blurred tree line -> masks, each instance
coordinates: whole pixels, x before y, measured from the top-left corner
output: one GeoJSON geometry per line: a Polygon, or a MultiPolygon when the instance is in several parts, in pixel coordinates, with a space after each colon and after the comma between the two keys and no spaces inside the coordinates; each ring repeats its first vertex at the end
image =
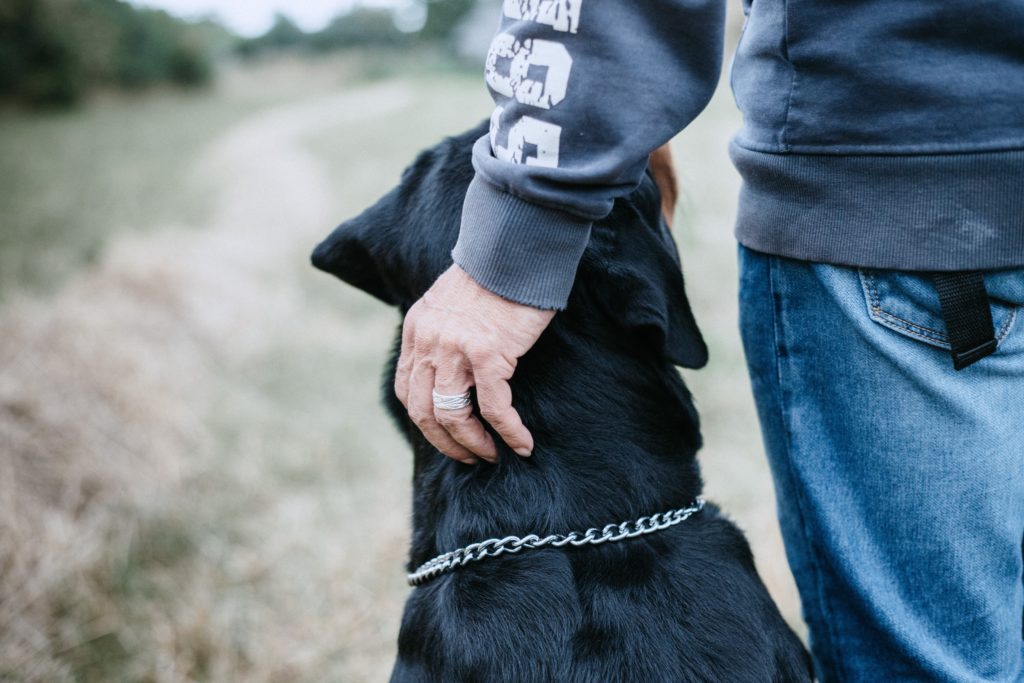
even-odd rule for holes
{"type": "Polygon", "coordinates": [[[216,57],[236,50],[245,57],[279,49],[297,49],[320,52],[356,47],[400,47],[448,42],[459,21],[475,6],[478,0],[412,0],[394,9],[359,6],[336,19],[322,31],[307,33],[280,14],[270,30],[258,38],[241,40],[213,21],[185,22],[160,10],[136,7],[122,0],[0,0],[0,100],[38,106],[74,104],[93,89],[105,87],[135,89],[165,83],[191,87],[205,84],[212,78],[216,57]]]}
{"type": "Polygon", "coordinates": [[[306,33],[283,14],[278,15],[273,26],[262,36],[241,41],[237,50],[244,56],[254,56],[268,51],[300,49],[315,52],[327,52],[341,49],[372,46],[383,47],[410,47],[420,44],[449,44],[454,30],[479,0],[412,0],[401,7],[391,8],[358,6],[350,12],[340,15],[321,31],[306,33]]]}
{"type": "Polygon", "coordinates": [[[160,83],[194,86],[207,82],[212,77],[212,52],[234,40],[226,30],[211,22],[187,23],[158,10],[138,8],[118,0],[0,0],[0,98],[34,105],[71,105],[95,87],[134,89],[160,83]]]}

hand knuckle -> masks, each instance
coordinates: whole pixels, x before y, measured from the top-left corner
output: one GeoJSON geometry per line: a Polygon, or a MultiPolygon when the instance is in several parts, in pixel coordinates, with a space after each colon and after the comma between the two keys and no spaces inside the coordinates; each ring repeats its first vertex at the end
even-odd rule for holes
{"type": "MultiPolygon", "coordinates": [[[[434,367],[440,377],[457,374],[461,369],[461,364],[458,359],[449,355],[442,355],[434,361],[434,367]]],[[[454,394],[459,392],[450,392],[454,394]]]]}
{"type": "Polygon", "coordinates": [[[447,428],[457,425],[459,421],[450,411],[443,411],[437,410],[435,413],[435,418],[438,423],[447,428]]]}
{"type": "Polygon", "coordinates": [[[416,330],[413,340],[413,347],[418,355],[427,352],[436,346],[437,337],[429,330],[425,330],[421,327],[416,330]]]}
{"type": "Polygon", "coordinates": [[[463,351],[463,345],[458,338],[447,335],[439,335],[437,338],[437,348],[448,355],[461,355],[463,351]]]}
{"type": "Polygon", "coordinates": [[[481,406],[480,412],[482,417],[490,423],[501,422],[503,417],[503,411],[493,406],[481,406]]]}
{"type": "Polygon", "coordinates": [[[475,341],[468,343],[465,347],[465,353],[467,358],[475,365],[479,365],[486,364],[491,361],[494,355],[492,350],[485,344],[479,341],[475,341]]]}

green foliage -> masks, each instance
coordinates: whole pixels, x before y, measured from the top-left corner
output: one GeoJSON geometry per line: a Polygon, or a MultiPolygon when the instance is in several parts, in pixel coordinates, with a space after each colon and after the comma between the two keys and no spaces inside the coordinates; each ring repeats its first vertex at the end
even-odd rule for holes
{"type": "Polygon", "coordinates": [[[261,36],[242,41],[237,48],[240,54],[247,57],[255,56],[265,52],[296,49],[317,52],[327,52],[340,49],[368,46],[395,46],[410,42],[410,37],[396,28],[391,10],[365,7],[357,8],[336,18],[323,30],[312,33],[306,33],[285,16],[278,14],[272,27],[261,36]]]}
{"type": "Polygon", "coordinates": [[[309,46],[321,52],[352,47],[379,45],[384,46],[394,46],[409,43],[409,36],[399,31],[396,27],[390,10],[366,8],[359,8],[335,18],[325,29],[309,36],[309,46]]]}
{"type": "Polygon", "coordinates": [[[54,29],[50,8],[43,4],[29,0],[0,0],[0,93],[17,96],[32,102],[60,104],[71,102],[79,96],[81,63],[75,59],[71,36],[54,29]]]}
{"type": "Polygon", "coordinates": [[[134,89],[164,82],[194,87],[207,82],[212,75],[210,43],[217,32],[210,24],[186,24],[162,11],[136,8],[120,0],[0,0],[0,98],[36,105],[70,105],[96,86],[110,86],[134,89]]]}
{"type": "Polygon", "coordinates": [[[256,38],[243,40],[238,43],[238,52],[243,56],[250,57],[267,50],[274,50],[289,49],[306,45],[308,41],[308,35],[285,15],[278,13],[272,26],[267,32],[256,38]]]}
{"type": "Polygon", "coordinates": [[[419,43],[446,45],[459,21],[475,6],[476,0],[414,0],[419,6],[406,7],[403,11],[416,15],[419,9],[425,17],[423,25],[411,33],[396,20],[395,10],[361,6],[337,17],[322,31],[306,33],[285,17],[279,14],[271,29],[262,36],[240,42],[238,50],[244,56],[253,56],[269,50],[296,49],[320,52],[362,47],[401,47],[419,43]]]}
{"type": "Polygon", "coordinates": [[[275,18],[274,24],[261,38],[268,47],[291,47],[300,44],[305,40],[306,34],[292,21],[285,15],[278,13],[275,18]]]}
{"type": "Polygon", "coordinates": [[[420,34],[422,39],[434,41],[447,41],[455,28],[464,16],[469,13],[475,4],[477,0],[425,0],[427,7],[427,15],[426,22],[420,34]]]}

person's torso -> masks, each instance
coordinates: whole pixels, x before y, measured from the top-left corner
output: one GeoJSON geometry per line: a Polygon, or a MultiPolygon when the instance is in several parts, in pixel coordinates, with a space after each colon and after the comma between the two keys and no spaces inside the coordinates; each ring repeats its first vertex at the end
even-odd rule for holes
{"type": "Polygon", "coordinates": [[[766,153],[921,154],[1024,149],[1024,0],[752,0],[730,79],[745,122],[736,140],[737,145],[766,153]]]}

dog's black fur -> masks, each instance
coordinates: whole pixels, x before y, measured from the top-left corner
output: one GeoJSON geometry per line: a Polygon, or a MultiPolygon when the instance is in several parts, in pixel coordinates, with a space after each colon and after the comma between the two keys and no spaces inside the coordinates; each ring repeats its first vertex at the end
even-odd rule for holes
{"type": "MultiPolygon", "coordinates": [[[[706,360],[706,349],[690,310],[673,242],[661,219],[658,189],[647,176],[635,192],[616,202],[613,212],[595,226],[568,305],[520,363],[512,382],[515,406],[536,440],[532,458],[518,458],[497,437],[499,464],[465,465],[443,456],[412,425],[392,389],[398,341],[384,380],[385,402],[414,450],[413,534],[410,569],[442,552],[491,537],[568,532],[688,505],[702,490],[695,454],[701,441],[695,404],[674,366],[700,367],[706,360]]],[[[784,622],[756,572],[749,547],[741,532],[711,505],[682,524],[648,536],[597,546],[527,551],[470,564],[413,589],[405,608],[392,682],[658,682],[703,681],[726,682],[811,681],[809,659],[800,642],[784,622]]],[[[487,131],[482,126],[425,151],[403,175],[400,185],[366,212],[337,228],[314,252],[313,264],[405,312],[451,263],[450,251],[457,237],[462,200],[472,176],[471,144],[487,131]]]]}

